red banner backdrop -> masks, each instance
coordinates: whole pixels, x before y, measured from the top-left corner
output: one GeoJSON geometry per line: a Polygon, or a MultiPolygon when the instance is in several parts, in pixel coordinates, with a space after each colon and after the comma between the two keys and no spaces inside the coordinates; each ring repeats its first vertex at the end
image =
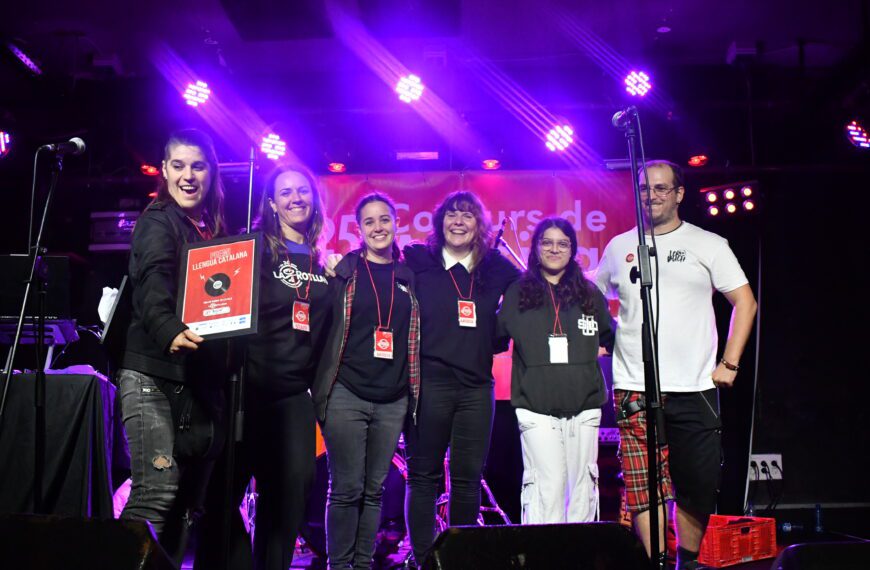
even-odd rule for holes
{"type": "MultiPolygon", "coordinates": [[[[577,232],[579,243],[578,260],[585,269],[595,269],[604,248],[611,238],[635,225],[629,172],[604,172],[596,170],[575,170],[571,171],[435,172],[329,176],[321,178],[328,217],[324,231],[327,251],[345,252],[359,245],[358,231],[353,208],[360,197],[374,190],[389,194],[396,203],[399,217],[397,237],[401,246],[416,240],[423,241],[432,229],[432,212],[443,197],[454,190],[468,190],[478,195],[489,213],[495,231],[503,219],[510,218],[503,237],[525,262],[528,256],[529,242],[535,225],[546,216],[559,215],[569,220],[577,232]]],[[[505,354],[495,358],[496,395],[498,399],[510,399],[510,357],[505,354]]]]}

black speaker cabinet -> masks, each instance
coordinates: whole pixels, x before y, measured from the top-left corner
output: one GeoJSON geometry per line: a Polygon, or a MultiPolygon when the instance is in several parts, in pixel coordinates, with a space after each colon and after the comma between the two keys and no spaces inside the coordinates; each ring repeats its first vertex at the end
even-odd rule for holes
{"type": "Polygon", "coordinates": [[[143,522],[71,518],[52,516],[22,515],[2,515],[0,522],[0,568],[38,570],[44,569],[133,570],[174,570],[174,566],[153,536],[150,528],[143,522]]]}
{"type": "Polygon", "coordinates": [[[511,569],[631,570],[648,568],[649,562],[642,545],[634,534],[615,523],[574,523],[547,525],[517,525],[476,527],[456,527],[448,529],[438,537],[429,556],[425,560],[423,568],[428,570],[511,569]]]}
{"type": "Polygon", "coordinates": [[[865,570],[870,568],[870,541],[859,542],[826,542],[794,544],[784,549],[779,555],[771,566],[771,570],[865,570]]]}

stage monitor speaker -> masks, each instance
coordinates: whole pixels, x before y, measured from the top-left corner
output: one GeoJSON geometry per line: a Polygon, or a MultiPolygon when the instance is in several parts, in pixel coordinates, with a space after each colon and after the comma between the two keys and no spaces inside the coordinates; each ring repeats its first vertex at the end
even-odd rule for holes
{"type": "Polygon", "coordinates": [[[865,570],[870,568],[870,541],[856,542],[827,542],[794,544],[784,549],[774,561],[771,570],[827,570],[831,569],[844,570],[865,570]]]}
{"type": "Polygon", "coordinates": [[[628,530],[615,523],[574,523],[546,525],[517,525],[478,527],[453,527],[440,534],[423,566],[425,570],[492,569],[521,569],[622,570],[645,569],[649,567],[649,560],[639,540],[628,530]]]}
{"type": "Polygon", "coordinates": [[[2,515],[0,521],[0,568],[42,570],[62,568],[66,570],[175,570],[174,565],[154,537],[149,526],[142,522],[71,518],[55,516],[23,515],[2,515]]]}

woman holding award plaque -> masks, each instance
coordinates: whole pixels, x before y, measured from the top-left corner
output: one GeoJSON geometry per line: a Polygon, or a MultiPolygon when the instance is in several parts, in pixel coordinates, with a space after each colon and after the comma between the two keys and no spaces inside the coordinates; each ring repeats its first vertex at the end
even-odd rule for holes
{"type": "Polygon", "coordinates": [[[199,513],[214,459],[223,443],[219,434],[223,416],[223,386],[226,358],[225,344],[219,341],[206,344],[176,314],[181,250],[184,244],[207,240],[224,234],[223,191],[216,154],[211,139],[199,130],[185,130],[174,133],[165,146],[161,182],[155,199],[138,218],[132,237],[129,269],[132,303],[131,320],[117,377],[123,417],[131,458],[132,489],[120,518],[149,521],[166,551],[180,564],[188,536],[199,513]]]}
{"type": "Polygon", "coordinates": [[[404,264],[395,241],[397,223],[395,206],[389,197],[375,192],[363,197],[356,206],[356,218],[363,244],[361,248],[346,255],[335,268],[335,277],[330,280],[333,306],[333,316],[324,355],[320,360],[313,391],[316,414],[324,435],[330,479],[326,511],[326,544],[329,569],[352,567],[370,569],[380,518],[383,484],[388,472],[408,408],[415,409],[419,387],[419,311],[414,292],[413,274],[404,264]]]}

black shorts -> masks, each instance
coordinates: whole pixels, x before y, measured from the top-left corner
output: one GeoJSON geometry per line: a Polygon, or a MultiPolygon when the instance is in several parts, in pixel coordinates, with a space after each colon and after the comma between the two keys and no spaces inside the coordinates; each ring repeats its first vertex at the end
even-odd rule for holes
{"type": "MultiPolygon", "coordinates": [[[[671,481],[676,502],[683,509],[695,515],[704,516],[714,513],[721,479],[722,452],[721,443],[721,422],[718,410],[718,394],[716,388],[701,392],[672,392],[663,394],[663,404],[667,447],[660,456],[665,487],[665,496],[669,498],[671,481]]],[[[650,508],[646,492],[646,410],[619,420],[620,436],[620,452],[627,495],[627,507],[630,512],[640,512],[650,508]]],[[[614,403],[618,410],[624,399],[636,400],[640,393],[614,390],[614,403]]]]}

